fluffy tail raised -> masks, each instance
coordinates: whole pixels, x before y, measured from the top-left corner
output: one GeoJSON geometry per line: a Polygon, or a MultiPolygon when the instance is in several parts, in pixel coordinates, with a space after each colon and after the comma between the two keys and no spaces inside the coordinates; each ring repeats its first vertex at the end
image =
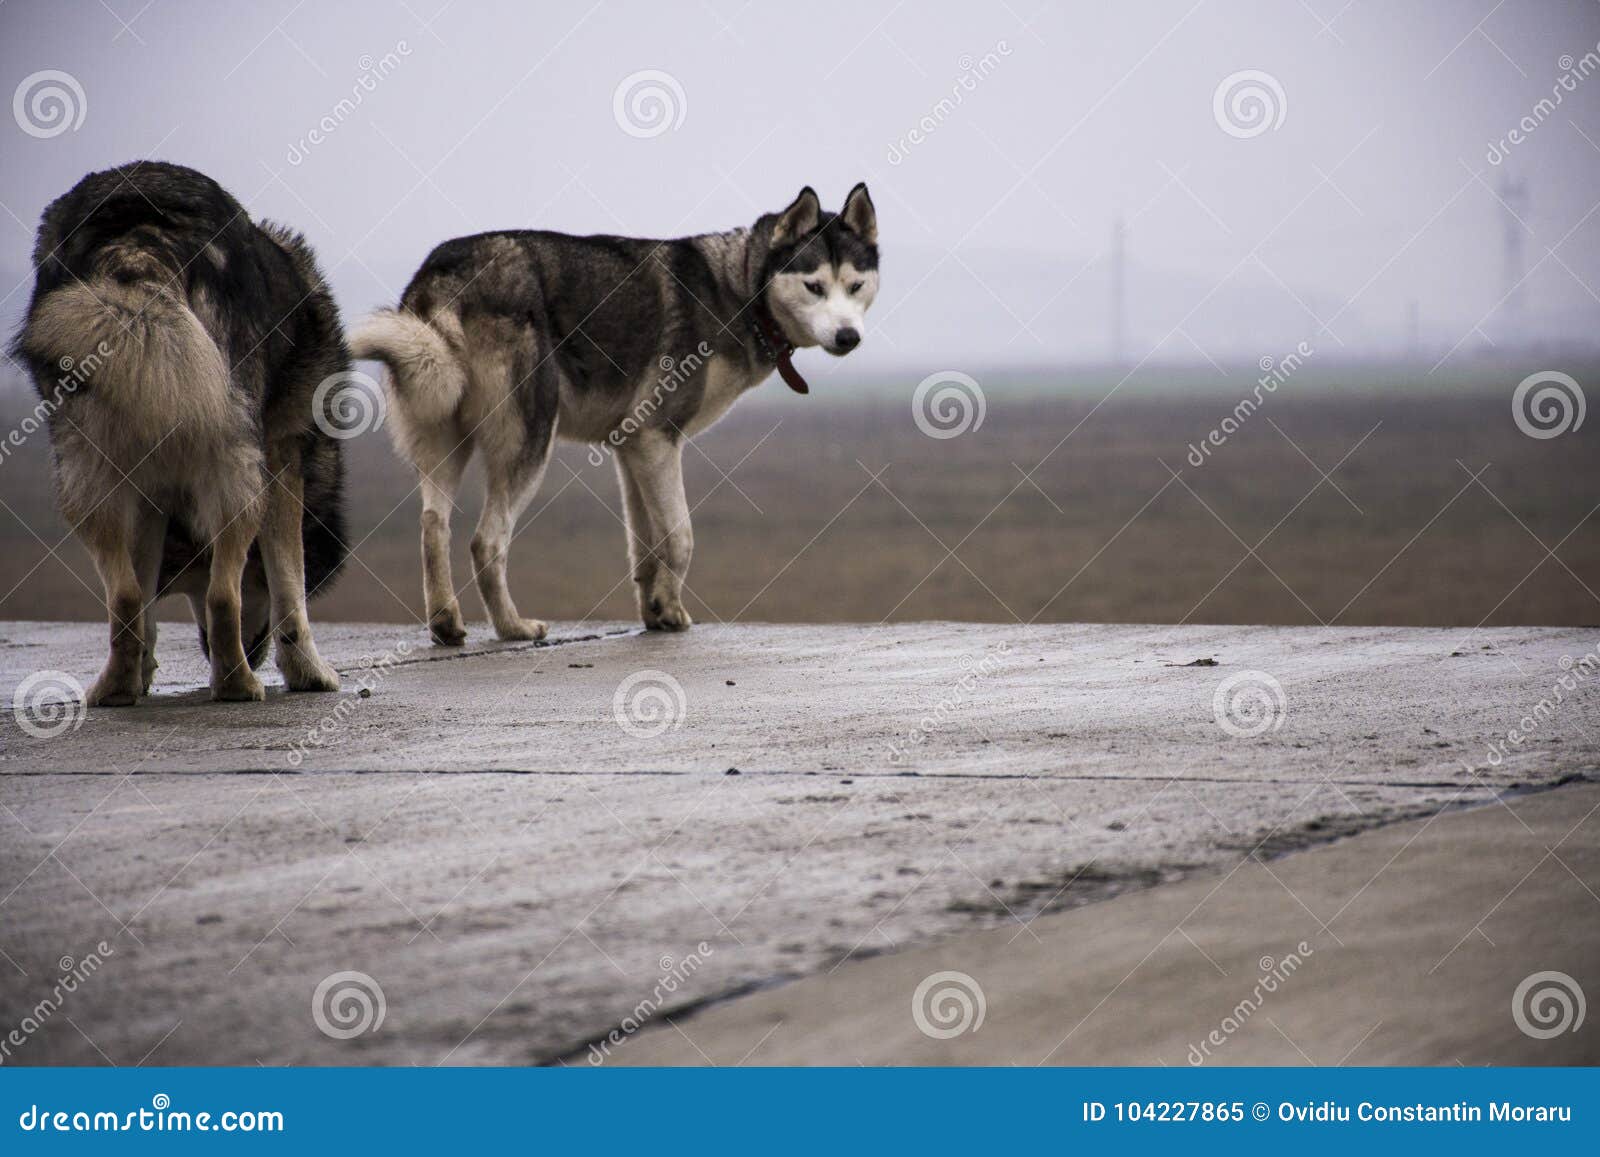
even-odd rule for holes
{"type": "Polygon", "coordinates": [[[150,443],[171,435],[203,438],[235,430],[240,418],[232,395],[227,361],[200,319],[161,277],[126,279],[103,276],[60,286],[36,301],[16,344],[29,358],[55,366],[59,391],[82,391],[116,412],[116,419],[131,436],[150,443]]]}
{"type": "Polygon", "coordinates": [[[386,309],[375,312],[348,338],[353,358],[382,361],[389,370],[393,400],[409,425],[426,427],[448,419],[456,410],[466,386],[465,370],[443,334],[433,325],[414,314],[401,310],[386,309]]]}

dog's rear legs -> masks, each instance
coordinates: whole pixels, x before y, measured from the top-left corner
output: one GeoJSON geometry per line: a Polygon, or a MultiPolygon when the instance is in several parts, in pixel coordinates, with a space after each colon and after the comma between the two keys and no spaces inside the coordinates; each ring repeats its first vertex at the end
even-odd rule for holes
{"type": "Polygon", "coordinates": [[[264,689],[249,666],[241,639],[241,596],[242,576],[250,545],[258,530],[255,509],[250,508],[232,518],[214,538],[206,602],[208,633],[212,667],[211,686],[213,700],[264,700],[264,689]]]}
{"type": "Polygon", "coordinates": [[[268,454],[272,474],[259,541],[267,575],[271,608],[271,629],[275,643],[275,659],[289,691],[338,691],[340,677],[318,654],[307,615],[302,533],[303,505],[303,477],[298,448],[268,454]]]}
{"type": "Polygon", "coordinates": [[[422,500],[421,531],[425,605],[429,628],[435,642],[445,645],[461,645],[466,637],[465,625],[453,584],[450,557],[451,530],[450,525],[454,496],[473,450],[472,441],[458,438],[453,430],[445,430],[412,446],[412,457],[418,472],[422,500]]]}
{"type": "Polygon", "coordinates": [[[142,667],[144,603],[133,557],[141,520],[137,497],[119,491],[106,499],[86,517],[77,529],[91,554],[105,590],[110,633],[109,653],[104,670],[85,695],[88,706],[126,706],[135,704],[144,688],[142,667]]]}
{"type": "Polygon", "coordinates": [[[479,591],[500,640],[534,642],[547,636],[546,622],[521,617],[512,599],[507,582],[507,553],[517,519],[538,489],[551,448],[553,430],[546,429],[542,447],[529,443],[524,454],[511,464],[501,464],[486,455],[485,463],[487,479],[485,506],[470,545],[479,591]]]}
{"type": "Polygon", "coordinates": [[[628,485],[623,486],[628,503],[630,544],[642,540],[646,545],[642,552],[635,546],[634,573],[638,588],[641,618],[647,628],[680,631],[692,626],[692,619],[682,602],[682,588],[693,553],[693,535],[682,475],[681,440],[666,433],[646,429],[618,450],[620,466],[637,495],[637,503],[628,485]],[[641,520],[635,506],[640,506],[648,529],[635,525],[641,520]]]}
{"type": "Polygon", "coordinates": [[[141,694],[148,695],[158,664],[155,653],[158,631],[154,609],[160,595],[159,580],[168,519],[165,514],[142,507],[138,519],[133,558],[134,566],[142,597],[141,633],[142,637],[141,694]]]}

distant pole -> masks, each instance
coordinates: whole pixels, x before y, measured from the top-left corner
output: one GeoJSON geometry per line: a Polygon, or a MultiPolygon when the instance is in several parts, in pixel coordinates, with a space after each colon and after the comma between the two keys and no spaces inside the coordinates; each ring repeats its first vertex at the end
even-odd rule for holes
{"type": "Polygon", "coordinates": [[[1525,340],[1527,336],[1523,330],[1524,312],[1524,295],[1522,283],[1525,275],[1524,248],[1525,221],[1528,213],[1529,197],[1525,179],[1513,180],[1507,172],[1502,171],[1499,194],[1502,205],[1503,235],[1502,288],[1502,306],[1507,324],[1514,330],[1513,337],[1525,340]]]}
{"type": "Polygon", "coordinates": [[[1409,360],[1418,361],[1421,357],[1421,347],[1419,309],[1417,299],[1410,299],[1407,306],[1406,347],[1406,354],[1409,360]]]}
{"type": "Polygon", "coordinates": [[[1118,214],[1113,223],[1111,247],[1111,360],[1114,365],[1122,365],[1125,360],[1126,320],[1125,315],[1125,300],[1126,228],[1122,217],[1118,214]]]}

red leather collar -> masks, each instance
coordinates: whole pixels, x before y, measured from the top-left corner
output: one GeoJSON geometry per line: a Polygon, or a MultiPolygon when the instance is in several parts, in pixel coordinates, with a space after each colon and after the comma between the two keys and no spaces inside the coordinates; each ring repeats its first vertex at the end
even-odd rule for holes
{"type": "Polygon", "coordinates": [[[754,313],[757,329],[775,360],[780,377],[794,392],[804,395],[809,393],[809,386],[791,361],[795,348],[781,332],[774,321],[762,310],[754,313]]]}

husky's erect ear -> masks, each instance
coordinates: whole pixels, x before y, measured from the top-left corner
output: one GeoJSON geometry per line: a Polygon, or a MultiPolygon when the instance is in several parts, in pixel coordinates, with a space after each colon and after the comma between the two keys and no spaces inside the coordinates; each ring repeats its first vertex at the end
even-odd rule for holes
{"type": "Polygon", "coordinates": [[[844,224],[870,244],[877,244],[877,225],[875,209],[865,183],[861,182],[854,187],[846,200],[841,215],[844,224]]]}
{"type": "Polygon", "coordinates": [[[821,210],[818,194],[809,186],[805,186],[794,201],[782,212],[773,230],[772,240],[774,245],[779,245],[803,236],[816,228],[820,219],[821,210]]]}

